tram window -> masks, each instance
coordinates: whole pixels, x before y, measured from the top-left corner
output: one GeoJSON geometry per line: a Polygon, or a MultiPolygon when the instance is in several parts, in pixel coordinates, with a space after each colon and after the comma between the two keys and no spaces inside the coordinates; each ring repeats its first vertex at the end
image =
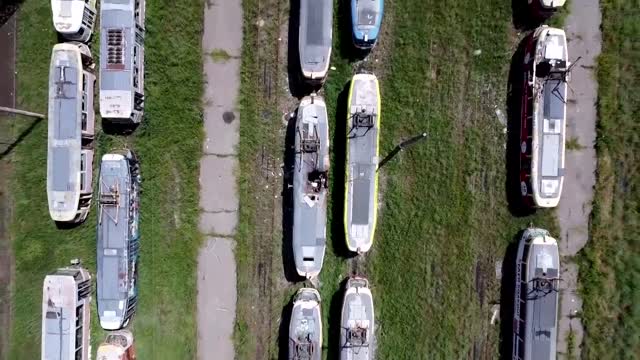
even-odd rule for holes
{"type": "MultiPolygon", "coordinates": [[[[76,347],[80,346],[79,347],[79,351],[82,347],[82,339],[83,327],[81,326],[76,329],[76,347]]],[[[77,359],[78,350],[76,350],[76,357],[77,359]]],[[[80,352],[81,354],[81,351],[80,352]]]]}
{"type": "Polygon", "coordinates": [[[78,327],[82,325],[83,319],[83,309],[84,305],[79,305],[76,309],[76,327],[78,327]]]}
{"type": "Polygon", "coordinates": [[[86,180],[85,178],[87,174],[86,173],[86,156],[83,152],[81,155],[80,164],[80,173],[81,171],[80,178],[80,190],[83,191],[86,189],[86,180]]]}
{"type": "MultiPolygon", "coordinates": [[[[87,130],[87,113],[85,112],[83,112],[81,116],[82,126],[82,130],[87,130]]],[[[87,110],[85,109],[84,109],[85,111],[87,110]]]]}

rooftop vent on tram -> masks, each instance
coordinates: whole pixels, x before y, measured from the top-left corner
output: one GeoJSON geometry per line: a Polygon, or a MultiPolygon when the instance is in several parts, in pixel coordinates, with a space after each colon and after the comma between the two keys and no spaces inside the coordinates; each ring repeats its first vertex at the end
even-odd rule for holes
{"type": "Polygon", "coordinates": [[[109,29],[107,32],[107,69],[122,70],[124,69],[124,35],[122,29],[109,29]]]}

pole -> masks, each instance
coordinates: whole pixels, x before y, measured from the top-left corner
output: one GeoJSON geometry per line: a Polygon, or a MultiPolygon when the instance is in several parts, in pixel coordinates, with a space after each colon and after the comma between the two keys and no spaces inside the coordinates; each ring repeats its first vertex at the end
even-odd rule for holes
{"type": "Polygon", "coordinates": [[[407,140],[402,142],[393,149],[379,164],[377,170],[379,170],[388,162],[400,152],[417,143],[427,138],[427,134],[428,133],[424,132],[407,140]]]}
{"type": "Polygon", "coordinates": [[[26,111],[12,108],[4,107],[0,107],[0,112],[7,112],[12,114],[16,114],[25,116],[38,118],[43,119],[46,117],[42,114],[26,111]]]}
{"type": "Polygon", "coordinates": [[[398,145],[401,151],[408,147],[413,145],[426,138],[427,137],[427,133],[425,132],[421,134],[413,137],[403,142],[398,145]]]}

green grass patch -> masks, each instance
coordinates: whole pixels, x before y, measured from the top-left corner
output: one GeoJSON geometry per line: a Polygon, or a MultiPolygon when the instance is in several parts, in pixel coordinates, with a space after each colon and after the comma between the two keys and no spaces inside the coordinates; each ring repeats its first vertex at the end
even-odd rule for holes
{"type": "Polygon", "coordinates": [[[566,150],[571,151],[577,150],[581,150],[585,147],[581,144],[580,144],[579,140],[577,137],[573,137],[568,139],[567,139],[565,147],[566,147],[566,150]]]}
{"type": "Polygon", "coordinates": [[[215,49],[208,54],[211,58],[213,62],[223,62],[227,61],[233,57],[227,52],[223,49],[215,49]]]}
{"type": "MultiPolygon", "coordinates": [[[[141,254],[138,310],[132,324],[139,357],[153,359],[182,359],[195,357],[197,336],[195,319],[196,277],[196,259],[201,240],[198,230],[198,169],[203,135],[201,103],[203,85],[201,40],[203,1],[175,2],[160,0],[147,3],[147,32],[145,40],[145,121],[130,138],[108,136],[100,132],[97,136],[98,145],[94,162],[96,179],[100,156],[106,151],[130,143],[140,156],[143,181],[143,192],[141,200],[141,254]]],[[[11,359],[36,359],[40,353],[41,285],[45,274],[67,264],[70,258],[80,258],[95,276],[95,238],[96,208],[92,210],[86,222],[73,230],[58,230],[49,218],[46,197],[46,121],[41,121],[14,151],[14,172],[12,186],[15,203],[13,231],[16,266],[13,305],[13,324],[10,355],[11,359]]],[[[18,105],[23,108],[46,113],[50,54],[56,38],[51,22],[50,2],[43,0],[27,0],[23,4],[19,14],[17,67],[18,75],[18,105]]],[[[106,334],[99,329],[96,309],[92,313],[92,339],[94,352],[106,334]]],[[[94,37],[93,50],[98,50],[98,38],[94,37]]],[[[22,128],[31,125],[24,121],[22,128]]],[[[15,133],[21,133],[18,125],[15,133]]]]}
{"type": "Polygon", "coordinates": [[[580,274],[581,290],[584,302],[583,317],[586,332],[583,355],[590,359],[635,359],[640,352],[640,290],[637,286],[640,282],[640,260],[638,256],[640,233],[640,218],[637,213],[640,202],[640,169],[637,165],[640,148],[639,130],[637,116],[640,111],[640,99],[635,95],[640,88],[640,49],[637,45],[637,40],[640,35],[640,15],[637,1],[617,0],[601,0],[603,45],[597,68],[599,98],[598,109],[599,113],[597,147],[598,160],[596,188],[590,230],[591,238],[584,250],[580,264],[580,274]]]}
{"type": "Polygon", "coordinates": [[[388,179],[371,269],[381,330],[379,334],[381,358],[410,358],[423,353],[425,358],[465,358],[477,350],[496,358],[498,341],[497,330],[488,327],[489,302],[498,300],[499,284],[495,278],[494,263],[504,257],[506,248],[516,233],[531,222],[558,235],[552,212],[540,211],[534,216],[516,219],[508,212],[505,196],[505,139],[502,126],[495,117],[494,106],[504,107],[509,66],[514,45],[510,32],[510,3],[478,0],[442,3],[435,1],[401,0],[388,4],[396,23],[384,25],[393,27],[394,45],[387,62],[390,70],[382,83],[383,99],[382,135],[383,155],[401,139],[425,131],[430,135],[427,142],[409,150],[384,169],[388,179]],[[483,50],[479,56],[472,56],[477,49],[483,50]],[[456,24],[456,30],[452,32],[451,24],[456,24]]]}
{"type": "Polygon", "coordinates": [[[570,360],[572,360],[576,359],[575,349],[576,343],[576,338],[575,331],[571,328],[566,338],[567,344],[567,349],[566,358],[570,360]]]}
{"type": "MultiPolygon", "coordinates": [[[[256,83],[255,78],[257,74],[257,62],[253,41],[256,31],[252,22],[244,21],[243,34],[244,38],[242,51],[241,70],[241,82],[239,104],[239,109],[242,119],[240,127],[238,192],[240,207],[238,213],[239,219],[236,236],[237,244],[235,251],[237,274],[237,280],[238,298],[236,314],[236,324],[234,330],[234,344],[238,358],[247,359],[255,346],[249,325],[250,319],[251,304],[242,300],[253,287],[251,283],[251,275],[249,271],[252,261],[251,241],[252,241],[255,212],[253,186],[250,174],[254,171],[252,161],[257,153],[261,139],[264,134],[259,118],[257,106],[253,100],[253,87],[256,83]],[[252,124],[260,127],[258,131],[249,131],[244,124],[252,124]]],[[[243,1],[244,16],[248,19],[255,19],[256,13],[256,1],[243,1]]]]}
{"type": "Polygon", "coordinates": [[[577,0],[567,0],[562,8],[556,11],[556,13],[548,20],[547,24],[553,27],[562,28],[566,21],[566,19],[569,15],[571,6],[571,2],[577,0]]]}

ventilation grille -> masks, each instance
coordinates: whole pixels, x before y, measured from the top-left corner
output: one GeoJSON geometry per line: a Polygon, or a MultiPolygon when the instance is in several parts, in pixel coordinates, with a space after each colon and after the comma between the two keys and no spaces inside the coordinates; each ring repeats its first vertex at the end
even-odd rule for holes
{"type": "Polygon", "coordinates": [[[122,29],[109,29],[107,32],[107,62],[108,68],[115,69],[124,69],[124,37],[122,29]]]}

